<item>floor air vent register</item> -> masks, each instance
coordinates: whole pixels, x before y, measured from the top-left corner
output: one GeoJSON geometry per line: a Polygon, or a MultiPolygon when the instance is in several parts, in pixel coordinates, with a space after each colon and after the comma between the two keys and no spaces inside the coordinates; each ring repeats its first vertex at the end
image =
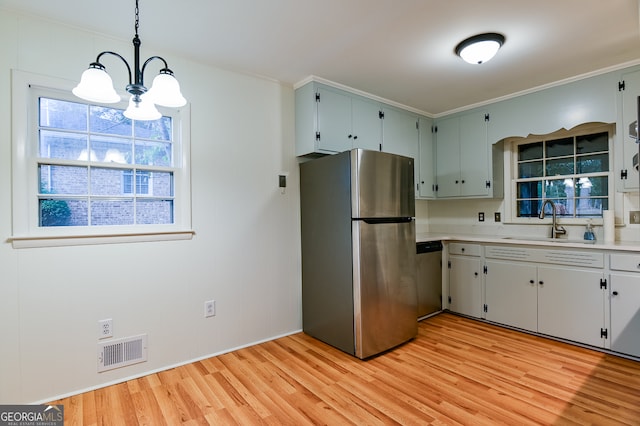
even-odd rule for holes
{"type": "Polygon", "coordinates": [[[124,338],[98,344],[98,372],[102,372],[138,363],[147,361],[147,334],[124,338]]]}

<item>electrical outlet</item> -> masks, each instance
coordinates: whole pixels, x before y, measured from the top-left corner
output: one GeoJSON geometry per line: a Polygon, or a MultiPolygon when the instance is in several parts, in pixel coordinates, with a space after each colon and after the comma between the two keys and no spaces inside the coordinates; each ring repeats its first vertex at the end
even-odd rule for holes
{"type": "Polygon", "coordinates": [[[99,329],[98,334],[98,338],[101,339],[108,338],[113,336],[113,326],[112,319],[104,319],[98,321],[99,329]]]}
{"type": "Polygon", "coordinates": [[[206,318],[215,316],[215,300],[211,300],[209,301],[205,301],[204,308],[204,317],[206,318]]]}
{"type": "Polygon", "coordinates": [[[629,214],[629,223],[632,224],[640,224],[640,211],[630,211],[629,214]]]}
{"type": "Polygon", "coordinates": [[[494,221],[497,222],[501,222],[501,213],[499,212],[495,212],[494,215],[494,221]]]}
{"type": "Polygon", "coordinates": [[[484,222],[485,218],[484,212],[479,212],[478,215],[478,221],[483,222],[484,222]]]}

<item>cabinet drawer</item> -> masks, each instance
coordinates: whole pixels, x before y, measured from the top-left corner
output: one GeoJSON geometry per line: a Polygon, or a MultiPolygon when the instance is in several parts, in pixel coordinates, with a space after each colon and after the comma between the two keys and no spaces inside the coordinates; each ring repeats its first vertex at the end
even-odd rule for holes
{"type": "Polygon", "coordinates": [[[459,243],[449,243],[449,253],[458,255],[479,256],[481,255],[481,246],[477,244],[459,243]]]}
{"type": "Polygon", "coordinates": [[[640,253],[638,254],[610,254],[610,268],[613,270],[627,271],[634,272],[640,272],[640,253]]]}

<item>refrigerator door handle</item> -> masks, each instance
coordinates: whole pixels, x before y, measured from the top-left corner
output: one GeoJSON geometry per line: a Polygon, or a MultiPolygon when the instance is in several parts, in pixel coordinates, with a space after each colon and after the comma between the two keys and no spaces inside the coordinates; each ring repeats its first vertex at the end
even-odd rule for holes
{"type": "Polygon", "coordinates": [[[397,223],[405,223],[412,222],[414,218],[410,217],[400,217],[396,218],[371,218],[353,219],[356,220],[360,220],[368,224],[374,224],[397,223]]]}

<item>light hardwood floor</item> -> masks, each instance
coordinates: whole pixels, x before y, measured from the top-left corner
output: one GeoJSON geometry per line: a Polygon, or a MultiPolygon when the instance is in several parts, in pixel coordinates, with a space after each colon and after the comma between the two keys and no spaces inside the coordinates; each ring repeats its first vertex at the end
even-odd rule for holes
{"type": "Polygon", "coordinates": [[[444,313],[422,321],[417,338],[389,352],[364,362],[300,333],[117,385],[56,401],[65,405],[65,425],[195,425],[256,424],[289,425],[321,424],[334,425],[354,424],[361,425],[393,424],[416,425],[640,425],[640,363],[444,313]]]}

